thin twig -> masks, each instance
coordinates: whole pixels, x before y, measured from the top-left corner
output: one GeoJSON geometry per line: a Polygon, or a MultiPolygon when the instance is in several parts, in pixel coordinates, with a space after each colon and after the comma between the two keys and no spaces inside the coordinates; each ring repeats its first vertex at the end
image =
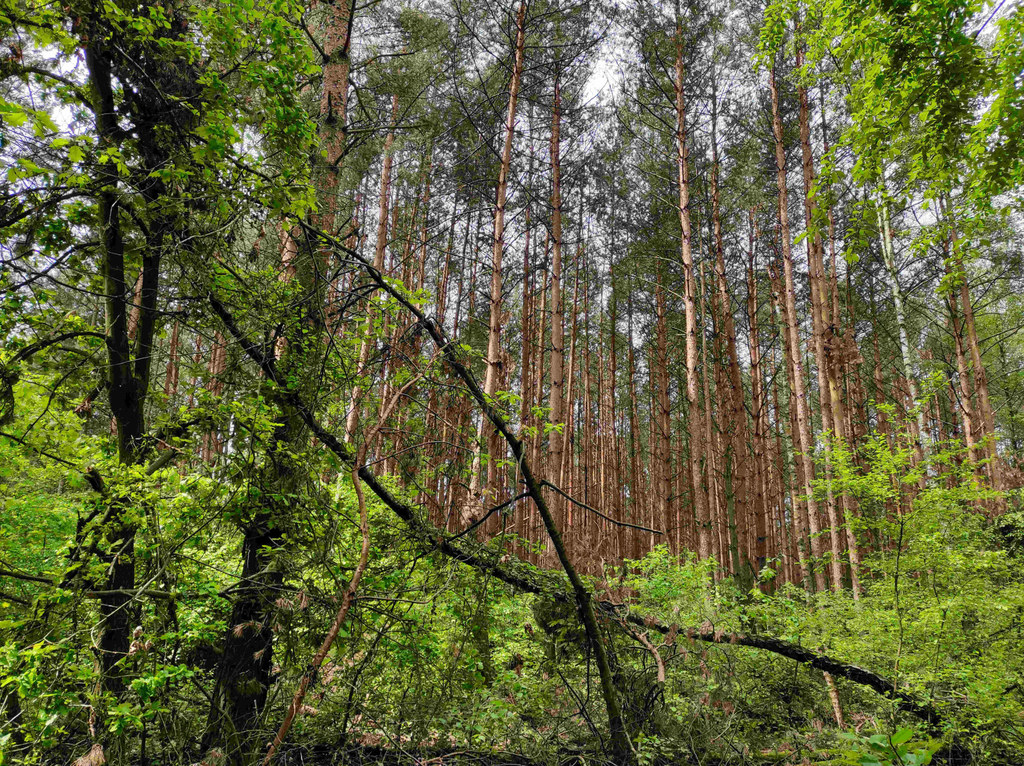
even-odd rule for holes
{"type": "Polygon", "coordinates": [[[452,542],[468,534],[482,524],[495,513],[510,505],[520,500],[525,499],[530,497],[530,493],[527,491],[501,504],[490,509],[485,515],[458,534],[446,540],[446,542],[452,542]]]}
{"type": "Polygon", "coordinates": [[[569,495],[560,488],[546,480],[541,480],[541,485],[546,486],[576,505],[595,514],[608,521],[619,526],[635,529],[662,536],[663,532],[642,526],[616,520],[611,518],[605,514],[590,506],[577,500],[569,495]]]}

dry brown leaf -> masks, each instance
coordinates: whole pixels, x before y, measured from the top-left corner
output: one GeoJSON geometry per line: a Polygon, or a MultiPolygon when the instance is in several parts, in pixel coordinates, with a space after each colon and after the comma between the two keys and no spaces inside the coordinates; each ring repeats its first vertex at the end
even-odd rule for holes
{"type": "Polygon", "coordinates": [[[98,743],[94,743],[87,754],[78,758],[74,763],[74,766],[103,766],[106,762],[103,746],[98,743]]]}

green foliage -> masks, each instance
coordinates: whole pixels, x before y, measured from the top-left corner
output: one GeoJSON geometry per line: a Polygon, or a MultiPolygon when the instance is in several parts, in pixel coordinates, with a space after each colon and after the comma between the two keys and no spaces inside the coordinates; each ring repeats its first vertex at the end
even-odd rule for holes
{"type": "Polygon", "coordinates": [[[846,755],[853,758],[859,766],[926,766],[932,762],[933,755],[939,748],[939,743],[933,742],[922,743],[912,741],[914,730],[905,727],[891,734],[876,734],[868,736],[861,736],[845,733],[841,735],[856,746],[855,750],[848,751],[846,755]]]}
{"type": "MultiPolygon", "coordinates": [[[[610,724],[595,685],[593,646],[572,602],[518,593],[493,575],[502,566],[553,589],[566,580],[513,559],[513,553],[551,558],[527,503],[508,505],[478,548],[457,536],[479,413],[402,304],[406,299],[431,317],[442,295],[459,313],[458,357],[482,373],[488,332],[480,253],[485,252],[508,85],[509,9],[480,3],[351,5],[351,103],[343,124],[320,99],[326,31],[342,4],[271,0],[160,3],[2,0],[0,256],[0,711],[13,728],[0,733],[0,762],[70,763],[101,740],[112,762],[204,763],[200,742],[236,684],[254,701],[253,752],[263,747],[300,682],[311,682],[288,745],[337,743],[518,753],[547,764],[602,752],[610,724]],[[361,557],[360,504],[346,455],[362,446],[380,485],[433,529],[407,524],[367,489],[370,556],[356,599],[318,675],[309,671],[361,557]],[[363,253],[386,134],[394,135],[385,285],[400,297],[367,287],[364,271],[336,239],[363,253]],[[137,277],[156,261],[160,271],[147,339],[137,277]],[[137,395],[146,432],[127,445],[117,405],[137,395]],[[112,616],[131,618],[113,672],[101,644],[112,616]],[[116,302],[124,305],[131,362],[112,361],[116,302]],[[252,639],[238,664],[267,664],[266,679],[234,671],[226,647],[252,639]],[[100,112],[96,55],[106,58],[114,115],[100,112]],[[389,422],[374,419],[387,395],[415,380],[389,422]],[[131,562],[130,587],[107,589],[113,571],[131,562]],[[125,273],[112,288],[111,249],[123,256],[125,273]],[[346,426],[354,400],[361,407],[354,434],[346,426]],[[131,364],[132,385],[110,385],[131,364]],[[325,167],[339,137],[338,167],[325,167]],[[99,136],[96,116],[115,123],[99,136]]],[[[656,377],[651,283],[665,290],[672,428],[692,425],[679,411],[683,353],[674,61],[681,44],[688,114],[695,252],[710,253],[708,110],[714,108],[723,179],[715,210],[726,216],[729,290],[746,233],[729,221],[749,214],[751,291],[766,284],[764,247],[774,248],[774,158],[758,97],[767,64],[777,67],[784,110],[795,109],[791,85],[830,86],[844,135],[822,168],[818,216],[792,244],[809,244],[816,230],[844,249],[850,302],[833,320],[860,335],[870,320],[888,356],[893,321],[874,294],[877,204],[932,211],[906,232],[906,281],[934,286],[939,304],[980,283],[995,310],[977,317],[1008,467],[1024,427],[1024,351],[1005,327],[1022,323],[1019,240],[1008,202],[1023,181],[1022,20],[1017,13],[994,18],[987,38],[971,29],[987,8],[974,0],[829,0],[808,4],[779,0],[759,14],[737,8],[531,4],[506,247],[510,254],[531,219],[526,262],[505,258],[504,345],[532,338],[536,379],[545,390],[547,219],[543,150],[554,72],[562,79],[566,246],[562,288],[574,400],[559,424],[513,359],[501,360],[504,389],[491,398],[539,456],[552,433],[565,435],[567,466],[619,438],[616,469],[636,474],[610,492],[613,518],[645,518],[651,457],[681,472],[695,442],[671,433],[672,456],[652,456],[656,377]],[[585,67],[604,21],[624,22],[633,54],[614,104],[593,107],[585,67]],[[794,44],[809,48],[809,65],[787,71],[794,44]]],[[[905,407],[876,402],[857,424],[896,423],[859,440],[856,450],[823,445],[816,494],[839,497],[864,551],[861,597],[778,584],[779,560],[766,560],[756,578],[729,578],[723,565],[659,544],[638,559],[617,559],[586,585],[613,601],[598,626],[639,763],[837,762],[924,766],[940,746],[968,750],[980,764],[1021,762],[1024,524],[1019,493],[995,494],[958,444],[929,442],[923,462],[902,419],[925,411],[953,380],[951,333],[920,311],[922,399],[905,407]],[[940,711],[940,730],[925,741],[897,705],[840,677],[840,700],[859,733],[837,746],[829,690],[819,672],[772,653],[728,643],[729,633],[775,637],[875,671],[940,711]]],[[[564,532],[593,574],[606,564],[607,528],[595,521],[564,532]]],[[[522,466],[502,455],[483,456],[488,499],[519,488],[522,466]]],[[[701,318],[714,357],[723,351],[722,319],[743,288],[701,318]]],[[[780,435],[771,488],[786,496],[793,452],[780,435]]],[[[720,405],[726,384],[704,354],[708,406],[720,405]]],[[[788,428],[784,385],[769,417],[780,434],[788,428]]],[[[782,381],[777,339],[761,358],[782,381]]],[[[683,527],[690,486],[669,501],[683,527]]],[[[851,399],[860,361],[843,351],[851,399]]],[[[588,503],[596,479],[568,472],[588,503]]]]}
{"type": "Polygon", "coordinates": [[[700,624],[708,615],[707,609],[715,602],[712,575],[719,566],[713,558],[698,560],[694,554],[679,556],[671,554],[666,544],[660,544],[639,561],[626,560],[623,565],[623,585],[635,592],[636,605],[648,614],[673,615],[672,620],[685,624],[700,624]]]}

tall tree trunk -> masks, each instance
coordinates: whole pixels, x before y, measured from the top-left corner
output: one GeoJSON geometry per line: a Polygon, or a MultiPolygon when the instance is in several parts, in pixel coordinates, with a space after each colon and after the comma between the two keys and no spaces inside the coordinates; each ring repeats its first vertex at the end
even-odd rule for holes
{"type": "MultiPolygon", "coordinates": [[[[753,431],[752,438],[753,450],[754,512],[756,516],[756,526],[755,567],[759,570],[767,564],[769,546],[774,547],[777,554],[780,549],[777,543],[773,546],[774,522],[770,517],[767,484],[765,429],[767,410],[763,386],[758,317],[758,292],[755,271],[754,228],[751,220],[749,259],[747,270],[747,310],[749,329],[748,340],[753,416],[753,431]]],[[[750,210],[750,216],[753,220],[754,211],[750,210]]]]}
{"type": "MultiPolygon", "coordinates": [[[[395,129],[398,113],[398,105],[397,94],[392,94],[390,125],[384,143],[381,169],[378,211],[378,220],[373,265],[376,270],[383,272],[385,265],[385,257],[388,238],[388,224],[395,129]]],[[[374,326],[375,322],[372,304],[368,299],[362,339],[360,345],[356,373],[356,382],[352,391],[346,423],[345,439],[348,444],[353,442],[359,424],[361,405],[366,383],[363,379],[368,373],[369,354],[374,341],[374,326]]]]}
{"type": "MultiPolygon", "coordinates": [[[[100,230],[106,310],[109,401],[116,428],[119,461],[129,466],[137,461],[140,442],[144,432],[143,405],[146,390],[134,376],[128,327],[129,319],[125,297],[129,291],[125,270],[125,250],[122,231],[118,173],[109,164],[97,166],[103,188],[98,197],[98,223],[100,230]]],[[[103,688],[118,700],[125,691],[122,662],[127,656],[129,647],[130,599],[123,594],[104,597],[100,600],[101,630],[98,646],[103,688]]],[[[111,63],[108,52],[97,42],[85,47],[85,59],[94,96],[94,109],[98,142],[101,149],[117,150],[118,132],[111,63]]],[[[111,553],[105,589],[122,592],[135,586],[134,527],[125,520],[128,509],[128,498],[113,500],[107,513],[106,547],[111,553]]]]}
{"type": "Polygon", "coordinates": [[[690,435],[690,467],[697,523],[699,528],[698,541],[698,555],[702,558],[710,557],[712,550],[712,534],[709,501],[703,489],[704,483],[701,456],[709,442],[700,408],[698,373],[697,316],[695,297],[696,290],[691,240],[689,171],[684,76],[682,25],[677,2],[676,15],[676,53],[674,86],[676,119],[676,164],[679,200],[678,209],[681,231],[681,252],[684,280],[686,390],[690,435]]]}
{"type": "MultiPolygon", "coordinates": [[[[214,695],[202,742],[204,750],[223,745],[230,763],[246,763],[250,755],[252,732],[264,707],[272,680],[274,631],[271,623],[277,589],[284,577],[275,564],[287,525],[285,521],[289,510],[271,500],[255,512],[243,533],[241,587],[237,589],[216,675],[214,695]]],[[[322,212],[315,221],[324,231],[334,234],[340,172],[345,150],[350,40],[354,9],[351,0],[338,0],[328,17],[322,50],[324,79],[320,105],[320,134],[326,153],[321,182],[322,212]]],[[[298,259],[298,241],[287,232],[281,247],[285,276],[295,276],[309,296],[293,325],[295,331],[282,347],[279,368],[283,379],[309,380],[304,374],[315,367],[322,345],[314,340],[324,337],[325,252],[313,257],[311,241],[301,263],[298,259]]],[[[280,401],[283,418],[273,436],[268,462],[256,482],[273,487],[275,493],[287,498],[296,490],[297,473],[288,455],[308,444],[308,434],[297,413],[280,401]]],[[[350,441],[358,419],[359,387],[357,383],[346,433],[350,441]]],[[[369,341],[364,336],[358,374],[364,373],[369,341]]],[[[385,154],[390,177],[390,133],[385,154]]],[[[368,307],[368,336],[372,330],[372,315],[368,307]]],[[[268,400],[279,400],[278,394],[270,392],[268,400]]],[[[398,102],[393,101],[393,123],[398,102]]],[[[381,216],[386,218],[386,202],[381,216]]]]}
{"type": "Polygon", "coordinates": [[[165,378],[164,394],[169,397],[175,396],[178,390],[180,370],[180,323],[176,319],[172,327],[172,332],[169,345],[168,359],[165,378]]]}
{"type": "Polygon", "coordinates": [[[1002,490],[1001,470],[997,448],[993,409],[990,397],[986,370],[981,354],[970,291],[968,276],[960,249],[959,235],[950,204],[946,203],[943,207],[943,215],[949,220],[950,226],[949,242],[957,280],[962,314],[962,329],[971,361],[971,369],[977,402],[977,411],[980,437],[984,442],[983,448],[989,462],[987,468],[992,487],[997,490],[1002,490]]]}
{"type": "MultiPolygon", "coordinates": [[[[824,269],[822,241],[814,218],[817,207],[813,153],[811,142],[809,97],[805,87],[797,85],[799,107],[799,127],[802,163],[805,220],[811,302],[812,330],[812,343],[816,364],[822,432],[835,431],[833,408],[834,381],[830,378],[826,350],[827,336],[831,323],[828,285],[824,269]]],[[[826,482],[825,509],[829,524],[829,540],[831,552],[829,564],[833,589],[842,589],[842,549],[841,534],[843,527],[837,511],[833,488],[831,450],[825,449],[824,466],[826,482]]],[[[799,70],[804,64],[802,44],[799,38],[799,21],[796,25],[796,65],[799,70]]]]}
{"type": "Polygon", "coordinates": [[[822,563],[823,552],[818,519],[818,505],[813,492],[814,465],[812,457],[813,445],[805,384],[805,377],[798,326],[788,210],[788,194],[786,160],[783,127],[774,65],[770,72],[770,82],[777,175],[778,207],[783,267],[783,294],[781,298],[787,353],[793,373],[792,383],[796,415],[796,432],[794,440],[803,473],[811,548],[815,561],[813,566],[816,587],[819,591],[827,588],[822,563]]]}
{"type": "Polygon", "coordinates": [[[734,531],[720,486],[721,466],[724,462],[724,448],[721,430],[713,426],[713,406],[711,391],[711,375],[709,362],[706,323],[706,295],[705,268],[702,260],[699,271],[701,361],[705,373],[702,377],[703,430],[706,437],[705,443],[707,460],[707,489],[709,500],[709,513],[712,522],[714,554],[722,568],[722,577],[727,573],[735,574],[738,567],[738,554],[734,531]]]}
{"type": "Polygon", "coordinates": [[[915,442],[915,451],[918,462],[924,459],[925,449],[922,440],[926,434],[923,409],[918,406],[918,393],[911,355],[902,291],[900,286],[894,250],[888,200],[883,189],[876,201],[876,211],[881,238],[883,259],[885,271],[893,298],[897,324],[900,351],[904,377],[907,382],[912,407],[915,411],[914,425],[916,425],[915,442]]]}
{"type": "MultiPolygon", "coordinates": [[[[560,82],[557,72],[554,85],[550,147],[550,157],[552,177],[550,242],[552,254],[550,280],[551,350],[550,359],[550,388],[548,400],[549,418],[553,428],[549,435],[547,458],[547,471],[550,481],[561,482],[565,435],[564,430],[565,408],[564,315],[562,296],[562,246],[563,242],[560,155],[561,104],[560,82]]],[[[564,519],[565,505],[560,497],[552,497],[552,512],[556,520],[564,519]]]]}
{"type": "MultiPolygon", "coordinates": [[[[135,147],[143,166],[138,193],[152,212],[141,242],[141,268],[133,292],[127,275],[126,246],[122,227],[123,187],[114,163],[96,166],[97,228],[106,320],[106,370],[108,398],[116,440],[118,461],[123,467],[138,466],[145,458],[145,414],[159,312],[157,306],[163,252],[172,238],[175,212],[158,204],[168,190],[155,171],[171,162],[151,116],[129,102],[117,102],[115,84],[125,54],[116,46],[109,45],[106,22],[95,16],[82,19],[84,59],[99,151],[119,152],[125,134],[120,125],[121,119],[131,119],[137,138],[135,147]]],[[[136,573],[135,549],[137,502],[128,486],[108,487],[101,497],[106,507],[95,533],[94,549],[103,565],[96,589],[100,591],[96,647],[102,689],[118,702],[127,690],[130,627],[138,614],[133,603],[136,573]]],[[[93,724],[100,747],[107,746],[107,762],[119,763],[127,759],[119,737],[111,737],[107,729],[105,705],[99,704],[93,724]]],[[[140,100],[163,98],[164,94],[156,94],[150,79],[138,86],[140,100]]],[[[172,29],[180,30],[180,18],[175,16],[172,29]]]]}
{"type": "Polygon", "coordinates": [[[534,324],[533,288],[534,274],[531,262],[531,246],[533,235],[531,224],[531,206],[527,205],[525,216],[525,242],[523,254],[523,281],[520,322],[521,347],[520,370],[520,409],[519,418],[521,430],[529,425],[534,404],[531,375],[534,351],[537,341],[532,335],[534,324]]]}
{"type": "Polygon", "coordinates": [[[321,181],[322,212],[318,224],[326,232],[335,234],[335,219],[338,207],[339,179],[347,142],[347,111],[350,68],[350,45],[352,25],[354,20],[354,0],[329,0],[327,4],[329,8],[322,47],[323,57],[322,71],[323,85],[320,102],[321,139],[325,149],[324,175],[321,181]]]}
{"type": "MultiPolygon", "coordinates": [[[[636,365],[634,339],[633,289],[631,284],[627,294],[628,333],[627,342],[627,363],[629,407],[630,500],[630,520],[633,524],[640,525],[644,524],[643,511],[645,504],[644,484],[641,474],[641,456],[639,414],[638,409],[639,403],[636,385],[636,365]]],[[[642,556],[642,544],[643,538],[638,529],[632,532],[633,545],[631,558],[635,560],[642,556]]]]}
{"type": "MultiPolygon", "coordinates": [[[[207,389],[215,399],[219,399],[223,393],[224,383],[222,377],[226,369],[226,360],[227,348],[223,334],[218,329],[214,336],[207,367],[207,389]]],[[[215,455],[220,454],[222,450],[222,439],[216,428],[203,436],[202,456],[203,460],[208,462],[214,459],[215,455]]]]}
{"type": "Polygon", "coordinates": [[[963,435],[969,459],[974,460],[978,458],[976,451],[976,444],[975,413],[969,383],[969,369],[964,350],[962,325],[958,318],[957,301],[952,293],[947,297],[947,305],[949,312],[949,322],[954,341],[957,373],[957,395],[954,399],[954,404],[958,404],[961,414],[963,435]]]}
{"type": "MultiPolygon", "coordinates": [[[[548,299],[550,279],[546,268],[541,269],[541,293],[536,313],[536,328],[537,348],[534,357],[533,382],[534,397],[538,406],[542,404],[546,363],[546,349],[547,325],[549,298],[548,299]]],[[[542,466],[541,453],[544,437],[544,424],[548,421],[539,417],[534,419],[538,432],[533,441],[532,460],[535,465],[542,466]]],[[[542,262],[546,265],[550,242],[549,237],[545,237],[545,252],[542,262]]]]}
{"type": "MultiPolygon", "coordinates": [[[[556,483],[564,488],[571,496],[577,492],[573,482],[574,453],[576,420],[575,413],[576,406],[575,389],[578,384],[576,372],[579,367],[576,363],[579,322],[579,313],[573,310],[568,354],[568,371],[565,394],[566,407],[563,437],[563,445],[569,445],[563,448],[556,483]]],[[[563,515],[567,539],[567,546],[571,545],[573,523],[576,513],[572,504],[565,502],[563,515]]],[[[575,268],[571,306],[576,307],[578,304],[581,268],[575,268]]],[[[577,263],[581,262],[582,258],[577,257],[577,263]]]]}
{"type": "Polygon", "coordinates": [[[652,528],[664,530],[669,528],[668,519],[671,473],[669,380],[668,371],[668,335],[666,299],[661,267],[657,269],[655,296],[656,324],[655,329],[654,366],[651,377],[651,383],[654,390],[652,419],[654,424],[653,434],[655,440],[652,446],[652,462],[651,469],[654,473],[652,484],[654,498],[652,528]]]}
{"type": "MultiPolygon", "coordinates": [[[[608,276],[609,294],[609,363],[606,388],[608,399],[608,440],[606,448],[610,462],[610,468],[608,479],[612,494],[613,517],[621,521],[625,520],[622,473],[621,442],[618,434],[617,389],[618,362],[617,347],[618,298],[614,277],[614,261],[613,256],[609,258],[608,276]]],[[[611,530],[615,540],[615,548],[611,554],[614,561],[621,561],[625,554],[625,548],[622,542],[623,532],[621,527],[611,530]]]]}
{"type": "Polygon", "coordinates": [[[721,217],[719,182],[719,159],[717,145],[717,99],[713,83],[712,98],[712,154],[711,183],[713,239],[719,311],[725,341],[726,389],[723,403],[726,408],[725,422],[730,464],[727,472],[731,475],[734,512],[738,524],[744,531],[744,538],[754,537],[753,546],[748,539],[743,547],[746,554],[754,559],[755,575],[757,554],[755,550],[764,536],[763,519],[760,507],[752,511],[750,499],[757,494],[751,487],[754,482],[749,459],[749,438],[743,387],[737,349],[737,338],[731,300],[727,285],[721,217]],[[754,513],[758,515],[758,523],[750,524],[754,513]]]}
{"type": "MultiPolygon", "coordinates": [[[[521,0],[517,14],[515,47],[504,131],[504,142],[497,184],[493,230],[487,354],[483,392],[490,398],[497,392],[503,369],[501,338],[503,304],[502,287],[507,190],[515,131],[517,108],[524,58],[526,1],[521,0]]],[[[480,490],[481,472],[481,452],[486,434],[488,443],[493,445],[494,439],[489,437],[493,429],[486,428],[486,418],[481,418],[474,447],[466,521],[482,512],[484,499],[480,490]]],[[[498,455],[491,455],[491,461],[495,460],[498,455]]]]}
{"type": "Polygon", "coordinates": [[[295,237],[298,230],[282,232],[281,252],[285,273],[295,280],[306,297],[299,302],[280,347],[276,381],[267,381],[265,399],[278,409],[278,423],[270,439],[264,464],[254,467],[248,482],[254,487],[273,489],[254,493],[255,506],[243,527],[241,575],[223,639],[209,714],[201,742],[202,750],[220,749],[232,764],[248,764],[254,755],[254,737],[273,682],[276,601],[284,578],[281,548],[287,538],[293,511],[289,499],[299,491],[299,471],[294,457],[309,446],[309,430],[280,385],[288,392],[308,393],[318,382],[312,372],[319,368],[325,328],[323,310],[327,287],[315,243],[303,236],[302,247],[295,237]]]}
{"type": "Polygon", "coordinates": [[[774,325],[779,328],[780,344],[774,351],[774,371],[771,388],[772,402],[775,415],[773,475],[775,479],[776,499],[781,519],[785,522],[788,514],[788,523],[784,523],[785,559],[788,581],[794,584],[801,582],[809,589],[810,573],[807,562],[806,537],[806,516],[802,514],[793,486],[797,478],[792,463],[792,451],[786,449],[783,440],[784,425],[780,391],[783,380],[789,380],[792,374],[785,351],[785,324],[781,317],[781,291],[777,276],[770,273],[772,284],[772,316],[774,325]],[[787,500],[789,501],[789,514],[785,513],[787,500]],[[785,375],[779,375],[783,366],[786,371],[785,375]]]}

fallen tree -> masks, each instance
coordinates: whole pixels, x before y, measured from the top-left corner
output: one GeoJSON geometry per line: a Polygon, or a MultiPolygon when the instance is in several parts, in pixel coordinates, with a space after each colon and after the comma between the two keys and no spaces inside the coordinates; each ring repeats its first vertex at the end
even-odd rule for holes
{"type": "MultiPolygon", "coordinates": [[[[893,680],[851,663],[845,662],[775,637],[681,627],[632,613],[620,604],[595,598],[570,563],[542,492],[549,483],[534,476],[522,443],[502,414],[487,398],[460,353],[460,346],[446,336],[445,331],[360,254],[303,222],[298,224],[342,256],[355,262],[366,272],[375,285],[417,320],[410,332],[423,332],[433,343],[448,369],[460,382],[509,447],[523,476],[524,494],[534,501],[565,574],[539,570],[508,553],[477,542],[467,535],[452,536],[430,523],[416,507],[394,494],[367,465],[358,466],[357,475],[374,494],[404,522],[415,539],[425,546],[491,575],[520,591],[575,604],[598,663],[612,727],[616,727],[617,700],[608,669],[600,667],[604,648],[595,623],[596,615],[624,626],[630,624],[706,643],[728,644],[770,652],[870,688],[935,728],[941,717],[928,701],[900,688],[893,680]]],[[[282,386],[286,402],[294,407],[319,442],[347,465],[355,466],[355,450],[324,425],[298,392],[288,390],[278,376],[274,357],[267,349],[252,341],[234,320],[230,311],[213,293],[209,293],[210,304],[230,334],[268,380],[282,386]]],[[[621,740],[616,749],[623,756],[621,740]]]]}

